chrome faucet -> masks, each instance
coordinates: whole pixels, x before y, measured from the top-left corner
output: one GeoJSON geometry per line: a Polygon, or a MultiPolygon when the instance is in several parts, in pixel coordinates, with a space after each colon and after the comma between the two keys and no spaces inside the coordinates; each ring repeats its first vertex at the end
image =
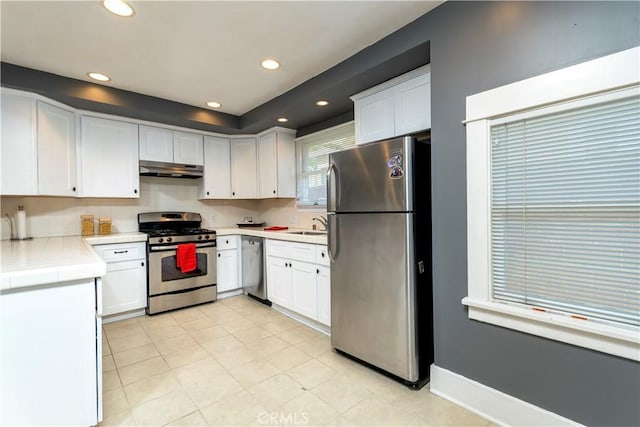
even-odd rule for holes
{"type": "Polygon", "coordinates": [[[318,221],[323,227],[323,231],[327,231],[327,225],[328,227],[327,219],[325,216],[321,216],[319,217],[315,217],[311,220],[316,221],[318,221]]]}

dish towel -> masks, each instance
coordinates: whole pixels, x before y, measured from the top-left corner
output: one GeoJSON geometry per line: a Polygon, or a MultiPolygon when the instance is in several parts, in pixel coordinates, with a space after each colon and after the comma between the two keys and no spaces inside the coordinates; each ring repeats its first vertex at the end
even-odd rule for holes
{"type": "Polygon", "coordinates": [[[187,244],[179,244],[176,251],[176,267],[180,269],[182,273],[187,273],[195,270],[197,266],[196,243],[189,243],[187,244]]]}
{"type": "Polygon", "coordinates": [[[288,228],[287,226],[270,226],[272,227],[267,227],[263,229],[266,231],[277,231],[289,229],[288,228]]]}

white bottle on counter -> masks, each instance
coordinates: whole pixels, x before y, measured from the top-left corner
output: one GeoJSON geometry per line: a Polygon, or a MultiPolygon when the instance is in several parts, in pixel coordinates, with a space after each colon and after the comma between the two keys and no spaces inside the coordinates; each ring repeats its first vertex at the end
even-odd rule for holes
{"type": "Polygon", "coordinates": [[[26,239],[27,235],[26,227],[27,229],[26,220],[26,211],[24,210],[24,206],[20,205],[18,209],[16,216],[17,237],[20,241],[26,239]]]}

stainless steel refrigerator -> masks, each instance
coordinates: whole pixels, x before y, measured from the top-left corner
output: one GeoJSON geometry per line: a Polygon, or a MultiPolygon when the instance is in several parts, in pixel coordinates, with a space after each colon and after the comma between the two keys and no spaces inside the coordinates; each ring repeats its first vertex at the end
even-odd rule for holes
{"type": "Polygon", "coordinates": [[[331,268],[331,341],[334,348],[393,376],[410,386],[420,387],[428,381],[433,354],[431,248],[430,145],[428,141],[418,141],[411,136],[370,143],[330,154],[327,185],[328,239],[331,268]]]}

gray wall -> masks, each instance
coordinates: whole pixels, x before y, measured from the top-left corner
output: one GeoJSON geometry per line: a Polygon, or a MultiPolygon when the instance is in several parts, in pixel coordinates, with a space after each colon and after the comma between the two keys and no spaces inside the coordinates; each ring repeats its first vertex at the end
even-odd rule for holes
{"type": "Polygon", "coordinates": [[[430,40],[432,73],[432,132],[434,275],[435,360],[437,365],[584,424],[640,426],[640,365],[629,360],[469,320],[461,300],[467,293],[466,256],[465,129],[461,123],[465,116],[465,96],[635,46],[640,44],[639,2],[584,2],[448,2],[383,41],[388,48],[430,40]]]}

